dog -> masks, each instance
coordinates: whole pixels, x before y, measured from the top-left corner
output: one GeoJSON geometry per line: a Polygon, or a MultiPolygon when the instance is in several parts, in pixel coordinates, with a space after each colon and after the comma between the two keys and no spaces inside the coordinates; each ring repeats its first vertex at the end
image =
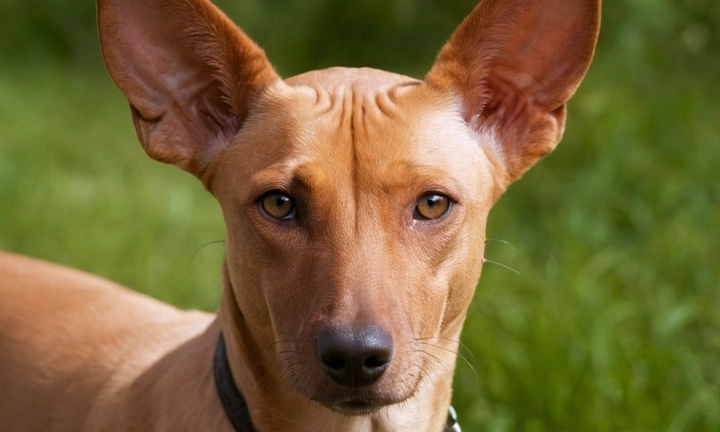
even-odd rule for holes
{"type": "Polygon", "coordinates": [[[329,68],[281,80],[260,48],[207,0],[98,0],[100,43],[109,73],[128,100],[139,141],[151,158],[175,165],[196,176],[220,204],[226,225],[223,295],[218,315],[180,310],[89,274],[5,252],[0,257],[0,424],[2,431],[425,431],[460,430],[448,412],[459,337],[484,261],[485,226],[488,212],[509,185],[557,145],[563,133],[568,99],[575,93],[593,57],[600,21],[600,0],[483,0],[454,32],[423,80],[372,69],[329,68]]]}

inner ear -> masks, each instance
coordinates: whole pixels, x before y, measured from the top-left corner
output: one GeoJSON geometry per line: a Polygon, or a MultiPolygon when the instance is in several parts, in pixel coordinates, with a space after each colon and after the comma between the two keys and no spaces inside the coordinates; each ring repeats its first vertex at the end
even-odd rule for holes
{"type": "Polygon", "coordinates": [[[133,105],[133,99],[129,98],[133,121],[139,139],[146,151],[153,159],[166,163],[174,164],[192,173],[199,174],[213,156],[230,142],[241,126],[242,117],[234,111],[221,90],[218,82],[209,75],[202,74],[199,79],[190,82],[169,99],[167,105],[165,98],[158,101],[139,100],[137,106],[133,105]]]}
{"type": "Polygon", "coordinates": [[[113,78],[130,103],[134,122],[140,142],[151,157],[162,162],[171,163],[198,175],[217,152],[229,143],[240,127],[254,99],[279,78],[267,60],[263,51],[207,0],[98,0],[98,15],[101,44],[105,61],[113,78]]]}

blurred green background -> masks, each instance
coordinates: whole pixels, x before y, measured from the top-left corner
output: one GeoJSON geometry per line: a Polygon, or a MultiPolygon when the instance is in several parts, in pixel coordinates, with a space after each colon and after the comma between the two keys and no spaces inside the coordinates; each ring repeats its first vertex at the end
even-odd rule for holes
{"type": "MultiPolygon", "coordinates": [[[[510,189],[491,214],[488,239],[487,258],[518,270],[519,275],[500,266],[487,264],[467,321],[453,399],[465,431],[720,431],[720,76],[720,3],[715,0],[612,0],[604,4],[603,27],[594,66],[570,105],[568,128],[562,145],[510,189]]],[[[85,269],[183,307],[215,310],[219,300],[224,231],[218,207],[192,176],[149,160],[136,141],[125,100],[111,82],[102,65],[95,30],[93,2],[87,0],[0,0],[0,247],[85,269]]],[[[262,46],[283,76],[332,65],[371,66],[422,77],[452,30],[475,5],[473,0],[222,0],[219,5],[262,46]]]]}

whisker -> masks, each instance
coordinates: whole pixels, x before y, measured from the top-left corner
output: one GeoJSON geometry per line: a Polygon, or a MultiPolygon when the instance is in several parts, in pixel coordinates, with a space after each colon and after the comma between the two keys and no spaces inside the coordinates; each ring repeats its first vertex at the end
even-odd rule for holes
{"type": "MultiPolygon", "coordinates": [[[[289,386],[292,384],[286,380],[279,380],[275,385],[270,400],[271,404],[273,403],[280,390],[281,386],[285,385],[289,386]]],[[[293,363],[292,362],[292,357],[289,357],[290,362],[279,371],[279,375],[285,375],[286,371],[292,368],[293,363]]],[[[291,381],[295,380],[294,376],[291,376],[291,381]]],[[[278,362],[276,366],[280,366],[280,362],[278,362]]]]}
{"type": "Polygon", "coordinates": [[[460,358],[470,367],[477,379],[479,379],[479,376],[473,365],[472,365],[468,359],[459,352],[455,352],[451,350],[441,346],[429,343],[421,342],[421,344],[430,346],[455,354],[460,358]]]}
{"type": "Polygon", "coordinates": [[[191,267],[193,262],[199,253],[207,246],[219,243],[225,243],[225,242],[224,238],[223,240],[212,241],[205,244],[198,249],[195,253],[190,260],[188,264],[188,268],[191,267]]]}
{"type": "Polygon", "coordinates": [[[492,261],[483,257],[483,263],[489,263],[494,264],[507,269],[519,275],[521,275],[522,274],[518,271],[506,265],[502,264],[498,262],[492,261]]]}
{"type": "Polygon", "coordinates": [[[516,250],[518,250],[514,245],[507,241],[500,239],[488,239],[484,241],[486,242],[485,243],[497,242],[505,244],[511,247],[516,250]]]}
{"type": "MultiPolygon", "coordinates": [[[[434,375],[438,375],[436,370],[435,369],[430,363],[426,362],[423,362],[431,368],[434,375]]],[[[423,350],[413,350],[416,352],[420,352],[424,354],[430,355],[429,353],[423,350]]]]}
{"type": "Polygon", "coordinates": [[[413,339],[416,341],[420,341],[434,339],[445,341],[453,343],[458,344],[460,348],[463,348],[470,357],[474,360],[476,360],[476,359],[471,349],[466,346],[468,345],[463,344],[460,340],[456,340],[447,338],[437,337],[427,337],[425,338],[417,338],[413,339]]]}
{"type": "MultiPolygon", "coordinates": [[[[424,350],[413,350],[416,352],[420,352],[425,354],[431,357],[437,361],[445,370],[447,373],[448,371],[446,364],[438,357],[424,350]]],[[[436,374],[437,375],[438,374],[434,371],[436,374]]]]}
{"type": "MultiPolygon", "coordinates": [[[[294,344],[294,340],[288,340],[284,341],[277,341],[270,344],[263,354],[264,354],[264,356],[259,362],[252,366],[251,366],[250,370],[253,371],[265,362],[270,359],[273,358],[273,354],[267,354],[271,347],[278,343],[289,342],[293,342],[294,344]]],[[[283,354],[292,353],[292,351],[283,351],[279,353],[277,354],[283,354]]]]}
{"type": "Polygon", "coordinates": [[[421,365],[414,363],[414,365],[418,367],[421,371],[425,373],[425,374],[428,378],[430,382],[430,383],[434,385],[434,381],[433,381],[432,377],[421,365]]]}
{"type": "Polygon", "coordinates": [[[284,368],[283,363],[289,362],[292,363],[292,358],[290,357],[286,357],[288,358],[281,359],[273,364],[273,366],[257,381],[257,385],[259,385],[263,382],[266,377],[268,377],[273,370],[276,370],[280,372],[280,375],[282,375],[282,370],[279,369],[283,366],[284,368]]]}

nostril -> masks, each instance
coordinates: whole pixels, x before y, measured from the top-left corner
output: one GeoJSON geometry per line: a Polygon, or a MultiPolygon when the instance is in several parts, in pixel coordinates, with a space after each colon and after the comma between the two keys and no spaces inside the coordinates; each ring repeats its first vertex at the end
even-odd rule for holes
{"type": "Polygon", "coordinates": [[[346,361],[340,357],[335,355],[328,355],[322,357],[322,362],[325,367],[335,370],[343,370],[346,366],[346,361]]]}
{"type": "Polygon", "coordinates": [[[389,360],[389,356],[383,353],[379,355],[374,355],[366,359],[364,365],[366,368],[373,369],[379,368],[384,366],[388,364],[389,360]]]}

